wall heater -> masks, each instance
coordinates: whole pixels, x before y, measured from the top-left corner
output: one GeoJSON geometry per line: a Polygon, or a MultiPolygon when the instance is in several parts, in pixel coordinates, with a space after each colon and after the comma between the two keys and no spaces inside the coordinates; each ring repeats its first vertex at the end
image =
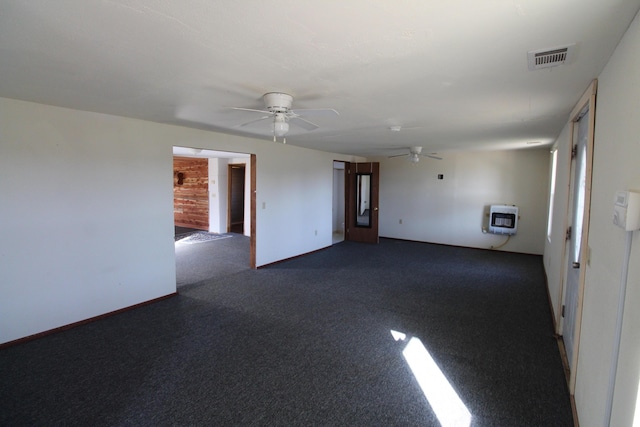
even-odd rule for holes
{"type": "Polygon", "coordinates": [[[518,221],[518,207],[511,205],[491,205],[489,213],[489,232],[495,234],[515,235],[517,231],[518,221]]]}

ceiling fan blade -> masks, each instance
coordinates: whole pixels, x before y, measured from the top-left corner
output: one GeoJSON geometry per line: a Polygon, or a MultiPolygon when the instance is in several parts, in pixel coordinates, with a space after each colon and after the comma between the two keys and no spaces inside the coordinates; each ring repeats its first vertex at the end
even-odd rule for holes
{"type": "Polygon", "coordinates": [[[437,156],[426,154],[420,154],[420,156],[426,157],[438,160],[442,160],[442,158],[437,156]]]}
{"type": "Polygon", "coordinates": [[[305,129],[309,131],[316,130],[319,126],[301,117],[290,117],[289,122],[305,129]]]}
{"type": "Polygon", "coordinates": [[[295,109],[290,111],[298,116],[308,116],[312,115],[317,117],[320,116],[334,116],[339,115],[338,111],[328,108],[324,108],[320,109],[295,109]]]}
{"type": "Polygon", "coordinates": [[[238,126],[243,127],[250,125],[254,123],[268,119],[270,119],[273,117],[270,115],[268,116],[264,116],[260,118],[243,123],[238,126]]]}
{"type": "Polygon", "coordinates": [[[399,155],[390,156],[387,158],[393,158],[407,156],[409,155],[405,154],[401,154],[399,155]]]}
{"type": "Polygon", "coordinates": [[[252,109],[248,108],[234,107],[226,107],[228,108],[236,110],[252,112],[256,112],[264,114],[271,114],[271,112],[264,110],[252,109]]]}

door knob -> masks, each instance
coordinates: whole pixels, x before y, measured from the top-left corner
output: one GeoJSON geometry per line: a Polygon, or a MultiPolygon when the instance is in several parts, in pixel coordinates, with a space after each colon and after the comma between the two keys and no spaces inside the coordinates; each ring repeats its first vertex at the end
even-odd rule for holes
{"type": "Polygon", "coordinates": [[[580,263],[578,262],[573,262],[572,265],[573,268],[576,269],[580,268],[580,263]]]}
{"type": "Polygon", "coordinates": [[[378,211],[378,207],[376,207],[375,206],[374,211],[378,211]]]}

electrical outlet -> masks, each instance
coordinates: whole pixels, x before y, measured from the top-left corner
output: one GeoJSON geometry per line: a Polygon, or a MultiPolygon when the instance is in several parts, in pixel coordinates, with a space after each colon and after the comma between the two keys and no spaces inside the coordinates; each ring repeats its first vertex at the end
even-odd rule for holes
{"type": "Polygon", "coordinates": [[[262,202],[262,209],[266,209],[266,202],[262,202]]]}

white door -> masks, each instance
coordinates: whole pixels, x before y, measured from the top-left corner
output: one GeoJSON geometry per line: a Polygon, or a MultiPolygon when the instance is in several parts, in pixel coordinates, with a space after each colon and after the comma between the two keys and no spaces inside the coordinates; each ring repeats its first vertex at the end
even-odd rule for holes
{"type": "Polygon", "coordinates": [[[573,354],[575,349],[576,317],[578,305],[579,289],[581,270],[584,266],[582,261],[585,257],[581,252],[582,237],[585,209],[587,173],[587,155],[589,123],[589,110],[577,121],[577,139],[574,146],[574,153],[572,157],[572,167],[573,171],[572,184],[572,211],[570,222],[570,237],[567,242],[568,246],[567,251],[567,278],[565,290],[565,300],[563,330],[563,339],[570,368],[573,369],[573,354]]]}

